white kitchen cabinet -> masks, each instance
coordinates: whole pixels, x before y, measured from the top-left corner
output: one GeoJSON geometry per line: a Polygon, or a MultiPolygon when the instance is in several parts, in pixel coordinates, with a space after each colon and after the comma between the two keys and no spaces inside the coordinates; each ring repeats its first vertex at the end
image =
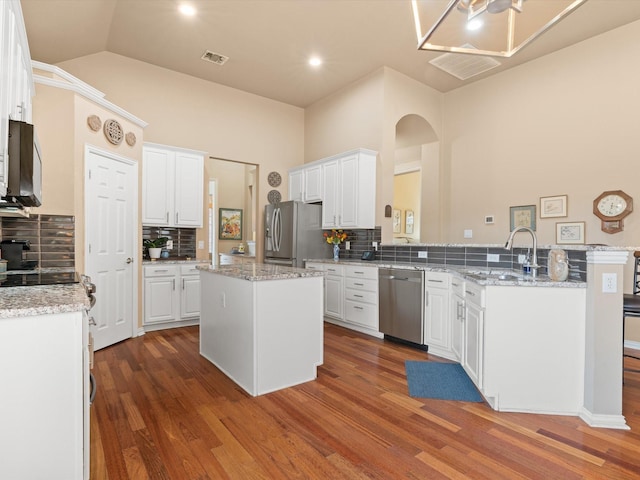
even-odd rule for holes
{"type": "Polygon", "coordinates": [[[200,273],[195,265],[182,265],[180,269],[180,300],[181,312],[180,319],[195,318],[200,317],[200,273]]]}
{"type": "Polygon", "coordinates": [[[204,191],[203,185],[204,165],[204,156],[202,152],[191,151],[167,146],[152,144],[145,144],[143,148],[143,208],[142,223],[146,225],[159,226],[186,227],[200,228],[203,224],[203,213],[204,191]]]}
{"type": "Polygon", "coordinates": [[[196,324],[200,315],[200,276],[195,264],[180,265],[159,263],[155,265],[144,265],[144,325],[146,331],[196,324]]]}
{"type": "Polygon", "coordinates": [[[466,316],[466,310],[464,293],[465,285],[465,281],[453,274],[451,278],[450,299],[450,309],[449,313],[451,333],[451,350],[452,356],[450,359],[463,363],[462,347],[463,343],[463,329],[466,316]]]}
{"type": "Polygon", "coordinates": [[[0,196],[6,195],[8,167],[7,154],[8,130],[9,119],[32,122],[32,103],[31,99],[35,92],[33,84],[31,61],[24,22],[19,0],[0,1],[0,196]]]}
{"type": "Polygon", "coordinates": [[[301,167],[300,169],[293,170],[289,172],[289,200],[296,201],[303,201],[303,193],[304,171],[301,167]]]}
{"type": "Polygon", "coordinates": [[[352,265],[345,265],[345,288],[344,292],[345,300],[344,305],[345,310],[344,321],[351,324],[378,332],[379,328],[378,293],[378,268],[352,265]]]}
{"type": "Polygon", "coordinates": [[[359,149],[322,160],[322,176],[323,228],[375,228],[376,156],[376,152],[363,149],[359,149]]]}
{"type": "Polygon", "coordinates": [[[325,265],[325,270],[326,274],[325,279],[325,307],[324,312],[325,316],[340,320],[344,319],[344,267],[340,265],[325,265]]]}
{"type": "Polygon", "coordinates": [[[322,202],[322,169],[320,164],[314,164],[308,166],[298,167],[289,171],[289,200],[302,201],[306,203],[322,202]]]}
{"type": "Polygon", "coordinates": [[[463,334],[462,355],[463,359],[462,366],[470,378],[481,391],[483,387],[484,334],[485,306],[485,288],[476,284],[468,282],[465,287],[466,317],[464,321],[463,334]]]}
{"type": "Polygon", "coordinates": [[[0,414],[0,479],[54,479],[77,480],[89,478],[89,379],[88,322],[82,310],[65,313],[58,313],[0,319],[0,383],[2,390],[0,414]]]}
{"type": "Polygon", "coordinates": [[[450,294],[449,289],[450,274],[443,272],[436,272],[426,271],[425,275],[424,344],[429,346],[429,353],[447,358],[452,358],[451,345],[451,326],[449,314],[449,310],[450,294]]]}
{"type": "Polygon", "coordinates": [[[354,265],[344,265],[329,263],[319,263],[311,262],[306,264],[306,268],[311,269],[325,271],[324,284],[324,312],[325,320],[332,323],[380,338],[384,337],[379,331],[378,288],[378,268],[374,267],[354,265]]]}

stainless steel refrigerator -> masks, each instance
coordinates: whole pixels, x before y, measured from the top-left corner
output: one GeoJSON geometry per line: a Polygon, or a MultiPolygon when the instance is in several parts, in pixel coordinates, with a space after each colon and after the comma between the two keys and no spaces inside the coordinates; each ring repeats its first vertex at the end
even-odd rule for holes
{"type": "Polygon", "coordinates": [[[305,259],[331,258],[332,254],[331,245],[327,244],[323,236],[322,225],[322,205],[308,204],[301,202],[287,201],[274,205],[267,205],[265,209],[265,223],[264,262],[303,268],[305,259]]]}

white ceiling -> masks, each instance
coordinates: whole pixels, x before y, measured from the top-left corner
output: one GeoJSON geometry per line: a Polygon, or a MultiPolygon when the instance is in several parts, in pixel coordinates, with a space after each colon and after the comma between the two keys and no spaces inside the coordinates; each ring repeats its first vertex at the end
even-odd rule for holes
{"type": "Polygon", "coordinates": [[[189,0],[198,11],[197,17],[187,18],[176,13],[179,0],[21,0],[32,59],[52,64],[103,51],[111,52],[304,108],[385,65],[442,92],[451,90],[633,21],[640,19],[640,0],[590,0],[533,43],[510,59],[500,59],[502,66],[463,82],[427,63],[442,53],[418,51],[410,0],[189,0]],[[206,49],[231,57],[225,65],[219,66],[199,59],[206,49]],[[306,64],[312,53],[324,57],[325,64],[314,70],[306,64]]]}

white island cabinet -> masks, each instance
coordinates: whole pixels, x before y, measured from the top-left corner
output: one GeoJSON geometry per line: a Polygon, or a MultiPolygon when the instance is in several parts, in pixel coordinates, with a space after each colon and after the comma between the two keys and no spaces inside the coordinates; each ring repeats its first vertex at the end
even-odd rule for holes
{"type": "Polygon", "coordinates": [[[323,363],[323,272],[256,263],[200,267],[201,287],[200,353],[215,365],[237,384],[252,396],[257,396],[316,379],[318,365],[323,363]]]}
{"type": "Polygon", "coordinates": [[[69,285],[4,287],[0,289],[0,420],[0,479],[50,479],[81,480],[89,478],[89,427],[90,365],[89,326],[85,311],[89,304],[84,288],[77,284],[69,285]]]}

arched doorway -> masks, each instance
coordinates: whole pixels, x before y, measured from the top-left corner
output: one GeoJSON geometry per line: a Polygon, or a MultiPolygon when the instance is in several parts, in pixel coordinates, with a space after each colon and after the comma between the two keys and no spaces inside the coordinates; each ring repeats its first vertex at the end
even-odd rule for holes
{"type": "Polygon", "coordinates": [[[393,242],[397,244],[408,243],[424,243],[440,241],[440,169],[439,154],[440,142],[432,126],[423,117],[413,114],[408,114],[396,122],[394,160],[394,199],[393,203],[394,215],[393,242]]]}

